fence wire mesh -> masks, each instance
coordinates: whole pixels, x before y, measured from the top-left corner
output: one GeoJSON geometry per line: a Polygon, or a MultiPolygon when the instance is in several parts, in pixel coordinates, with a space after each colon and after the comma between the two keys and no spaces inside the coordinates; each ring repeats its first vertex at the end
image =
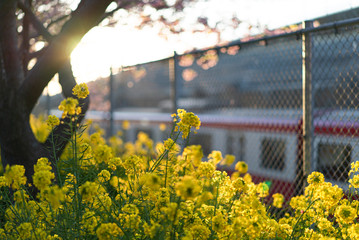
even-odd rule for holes
{"type": "Polygon", "coordinates": [[[313,159],[311,166],[313,170],[321,171],[327,179],[332,181],[339,185],[343,185],[347,181],[351,163],[359,160],[357,151],[358,147],[358,108],[359,104],[358,99],[359,88],[358,73],[359,53],[357,48],[359,41],[359,25],[353,25],[312,33],[313,46],[312,53],[312,69],[314,105],[313,113],[315,117],[314,122],[315,129],[313,138],[314,152],[313,159]]]}
{"type": "MultiPolygon", "coordinates": [[[[196,55],[185,55],[180,57],[177,75],[179,96],[178,103],[179,108],[188,109],[195,112],[203,113],[203,126],[198,135],[198,141],[193,143],[204,145],[204,153],[208,154],[210,150],[220,150],[225,154],[232,154],[236,156],[237,161],[246,161],[255,182],[271,181],[271,192],[280,192],[289,197],[295,192],[293,183],[297,181],[297,176],[303,177],[303,174],[298,174],[297,144],[298,124],[301,113],[301,98],[302,94],[301,83],[301,43],[295,35],[266,42],[262,41],[226,48],[222,48],[217,51],[212,50],[196,55]],[[210,135],[211,131],[218,133],[210,135]]],[[[233,171],[235,163],[225,170],[233,171]]]]}
{"type": "MultiPolygon", "coordinates": [[[[258,40],[175,56],[167,59],[123,68],[114,74],[108,91],[111,96],[102,98],[111,101],[111,116],[104,117],[113,121],[111,131],[113,135],[125,121],[129,121],[131,126],[124,137],[126,141],[134,141],[140,131],[146,132],[156,143],[168,138],[171,128],[171,114],[176,106],[198,114],[203,125],[197,135],[191,135],[189,144],[201,144],[206,157],[213,150],[220,150],[223,155],[232,154],[236,156],[236,161],[243,161],[247,163],[254,182],[265,181],[270,187],[270,193],[283,193],[286,199],[303,192],[307,175],[313,171],[321,171],[327,180],[346,189],[351,163],[359,160],[359,83],[358,74],[359,52],[359,19],[355,19],[347,24],[333,24],[329,27],[307,29],[290,34],[258,40]],[[303,34],[308,34],[311,45],[310,58],[303,60],[303,34]],[[309,64],[310,88],[303,88],[303,63],[309,64]],[[311,132],[303,133],[303,111],[310,114],[311,132]],[[308,106],[303,105],[303,94],[308,94],[312,97],[308,106]],[[309,138],[311,145],[310,152],[303,152],[303,147],[309,138]],[[308,173],[305,168],[304,155],[309,157],[308,173]]],[[[235,162],[230,166],[221,168],[230,173],[234,171],[235,162]]]]}

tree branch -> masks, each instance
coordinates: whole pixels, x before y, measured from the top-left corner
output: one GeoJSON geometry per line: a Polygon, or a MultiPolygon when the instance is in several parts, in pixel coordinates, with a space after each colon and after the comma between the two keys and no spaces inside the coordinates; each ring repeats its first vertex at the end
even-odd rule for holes
{"type": "Polygon", "coordinates": [[[33,59],[34,58],[38,58],[42,56],[46,51],[47,47],[43,47],[43,48],[35,52],[33,52],[29,53],[29,60],[33,59]]]}
{"type": "Polygon", "coordinates": [[[47,29],[49,29],[52,25],[64,20],[67,18],[69,18],[70,15],[64,15],[52,21],[47,25],[47,29]]]}
{"type": "MultiPolygon", "coordinates": [[[[22,55],[22,65],[24,73],[25,77],[26,75],[28,70],[29,54],[29,46],[30,48],[29,41],[29,21],[30,21],[29,17],[27,13],[25,13],[23,20],[23,29],[21,33],[22,37],[21,47],[20,47],[22,55]]],[[[25,3],[26,4],[30,5],[32,1],[26,0],[25,3]]]]}
{"type": "Polygon", "coordinates": [[[104,13],[107,7],[113,0],[82,0],[78,7],[75,11],[71,19],[66,22],[58,36],[55,37],[44,54],[30,71],[20,89],[21,93],[25,100],[27,105],[26,107],[28,112],[31,112],[43,90],[52,78],[60,69],[67,60],[73,50],[80,40],[90,29],[96,25],[104,13]]]}
{"type": "Polygon", "coordinates": [[[121,9],[125,9],[129,7],[132,3],[132,5],[136,3],[135,2],[130,0],[126,0],[116,3],[118,4],[116,8],[108,12],[105,12],[99,21],[98,24],[102,22],[105,19],[109,17],[112,17],[114,13],[121,9]]]}
{"type": "Polygon", "coordinates": [[[24,77],[20,59],[20,56],[18,46],[18,41],[16,19],[15,13],[16,9],[16,1],[7,0],[0,3],[0,38],[4,68],[5,70],[5,78],[10,88],[17,90],[24,77]]]}
{"type": "MultiPolygon", "coordinates": [[[[69,133],[71,129],[70,130],[71,122],[71,118],[68,117],[61,119],[61,124],[56,127],[50,134],[46,141],[45,141],[44,145],[46,149],[51,149],[54,143],[56,147],[55,153],[56,151],[56,156],[60,156],[64,150],[71,136],[69,133]]],[[[76,83],[71,67],[70,59],[68,59],[64,66],[59,72],[59,82],[62,88],[62,92],[65,98],[71,97],[75,98],[77,97],[72,94],[72,90],[76,83]]],[[[76,125],[82,121],[89,106],[90,102],[88,97],[84,99],[78,99],[82,112],[76,121],[71,124],[76,128],[76,125]]],[[[50,156],[54,161],[55,156],[50,156]]]]}
{"type": "Polygon", "coordinates": [[[34,27],[46,40],[51,41],[51,40],[53,37],[43,25],[31,10],[32,9],[28,8],[25,4],[20,1],[18,1],[18,6],[25,14],[29,19],[34,27]]]}
{"type": "MultiPolygon", "coordinates": [[[[0,42],[0,87],[1,85],[0,90],[0,100],[1,102],[1,98],[5,96],[6,83],[4,69],[5,71],[4,66],[3,56],[2,52],[1,41],[0,42]]],[[[0,107],[1,109],[1,105],[0,107]]]]}

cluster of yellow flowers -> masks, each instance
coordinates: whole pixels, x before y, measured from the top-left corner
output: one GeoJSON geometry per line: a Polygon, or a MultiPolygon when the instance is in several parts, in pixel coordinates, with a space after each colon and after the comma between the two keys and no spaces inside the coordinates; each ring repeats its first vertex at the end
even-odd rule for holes
{"type": "MultiPolygon", "coordinates": [[[[81,107],[79,106],[79,102],[76,98],[68,97],[61,102],[58,108],[59,110],[63,111],[63,113],[62,117],[64,118],[68,116],[78,115],[81,114],[81,107]]],[[[89,91],[87,85],[84,83],[77,85],[73,88],[73,95],[80,99],[84,99],[85,98],[89,95],[89,91]]]]}
{"type": "MultiPolygon", "coordinates": [[[[323,174],[314,171],[308,178],[308,185],[303,195],[287,199],[280,193],[269,195],[269,186],[265,183],[254,183],[249,173],[247,163],[240,161],[235,162],[234,155],[222,156],[221,151],[213,151],[205,158],[200,145],[185,146],[182,151],[174,139],[170,138],[162,143],[155,144],[145,133],[139,133],[135,143],[125,142],[117,136],[106,141],[102,135],[104,131],[100,130],[91,134],[85,132],[71,142],[58,162],[51,164],[48,158],[40,158],[34,167],[33,184],[38,190],[35,200],[27,191],[24,167],[17,165],[6,168],[4,175],[0,177],[0,186],[2,206],[0,213],[0,239],[186,239],[319,239],[359,239],[358,209],[359,201],[352,198],[346,198],[342,189],[325,181],[323,174]],[[230,165],[235,163],[235,172],[230,176],[225,172],[217,170],[217,165],[230,165]],[[283,215],[271,214],[284,207],[288,208],[282,211],[283,215]],[[53,170],[54,164],[58,169],[56,176],[53,170]],[[13,194],[8,191],[11,187],[13,194]]],[[[193,114],[179,109],[176,123],[179,131],[187,137],[191,127],[200,127],[200,120],[193,114]]],[[[359,165],[353,163],[351,173],[354,177],[349,181],[355,190],[359,165]]],[[[51,128],[59,123],[53,116],[46,121],[51,128]]],[[[77,91],[83,92],[81,87],[77,91]]]]}
{"type": "Polygon", "coordinates": [[[200,119],[195,114],[191,112],[187,112],[186,110],[182,109],[178,109],[177,112],[177,114],[173,114],[170,116],[174,117],[174,121],[176,124],[176,131],[180,131],[182,134],[182,138],[187,138],[191,130],[191,127],[195,127],[198,130],[201,124],[200,119]]]}

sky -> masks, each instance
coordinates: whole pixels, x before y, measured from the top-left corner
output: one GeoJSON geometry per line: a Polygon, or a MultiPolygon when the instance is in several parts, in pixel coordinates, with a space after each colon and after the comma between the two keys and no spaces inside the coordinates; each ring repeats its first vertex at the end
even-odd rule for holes
{"type": "MultiPolygon", "coordinates": [[[[110,67],[117,69],[123,66],[127,66],[145,62],[157,60],[171,56],[175,51],[180,53],[195,48],[202,48],[215,45],[217,42],[217,35],[213,34],[209,35],[187,33],[180,36],[168,36],[167,40],[159,36],[157,30],[148,28],[141,30],[135,30],[129,26],[120,25],[115,27],[96,27],[89,32],[82,40],[73,52],[71,56],[74,74],[78,82],[85,82],[92,81],[100,77],[104,77],[108,76],[110,67]]],[[[184,23],[191,27],[199,16],[205,16],[210,19],[209,23],[230,21],[234,13],[242,22],[237,29],[227,28],[221,33],[222,39],[228,41],[235,40],[250,34],[257,34],[256,29],[252,27],[249,31],[248,25],[255,25],[266,26],[270,29],[273,29],[301,22],[307,20],[352,8],[359,7],[359,0],[206,0],[208,1],[200,0],[195,7],[189,9],[185,9],[184,13],[185,19],[184,23]]],[[[50,95],[56,94],[60,91],[59,86],[55,79],[49,86],[50,95]]]]}

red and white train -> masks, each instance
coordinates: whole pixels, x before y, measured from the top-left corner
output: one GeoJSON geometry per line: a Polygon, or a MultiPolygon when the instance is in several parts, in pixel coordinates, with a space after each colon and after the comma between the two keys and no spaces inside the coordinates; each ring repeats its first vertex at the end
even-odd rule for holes
{"type": "MultiPolygon", "coordinates": [[[[223,154],[234,154],[237,160],[245,161],[255,182],[264,181],[271,181],[271,193],[281,192],[288,198],[298,192],[298,185],[303,178],[302,165],[302,148],[303,140],[301,110],[293,110],[242,109],[228,111],[198,114],[201,121],[201,127],[197,134],[191,136],[191,144],[201,144],[205,155],[214,150],[220,150],[223,154]]],[[[320,171],[324,174],[327,180],[342,187],[346,188],[351,163],[359,160],[359,121],[359,111],[338,111],[316,112],[313,122],[313,158],[310,165],[311,170],[320,171]]],[[[120,111],[114,113],[113,118],[115,130],[119,130],[122,122],[128,120],[131,124],[130,129],[126,131],[126,140],[135,141],[138,131],[145,131],[156,142],[162,141],[167,138],[172,120],[169,113],[120,111]],[[159,126],[162,123],[167,124],[167,131],[161,130],[159,126]]],[[[109,117],[99,112],[89,111],[86,118],[101,121],[109,117]]],[[[224,169],[230,172],[233,171],[234,163],[231,167],[224,169]]]]}

